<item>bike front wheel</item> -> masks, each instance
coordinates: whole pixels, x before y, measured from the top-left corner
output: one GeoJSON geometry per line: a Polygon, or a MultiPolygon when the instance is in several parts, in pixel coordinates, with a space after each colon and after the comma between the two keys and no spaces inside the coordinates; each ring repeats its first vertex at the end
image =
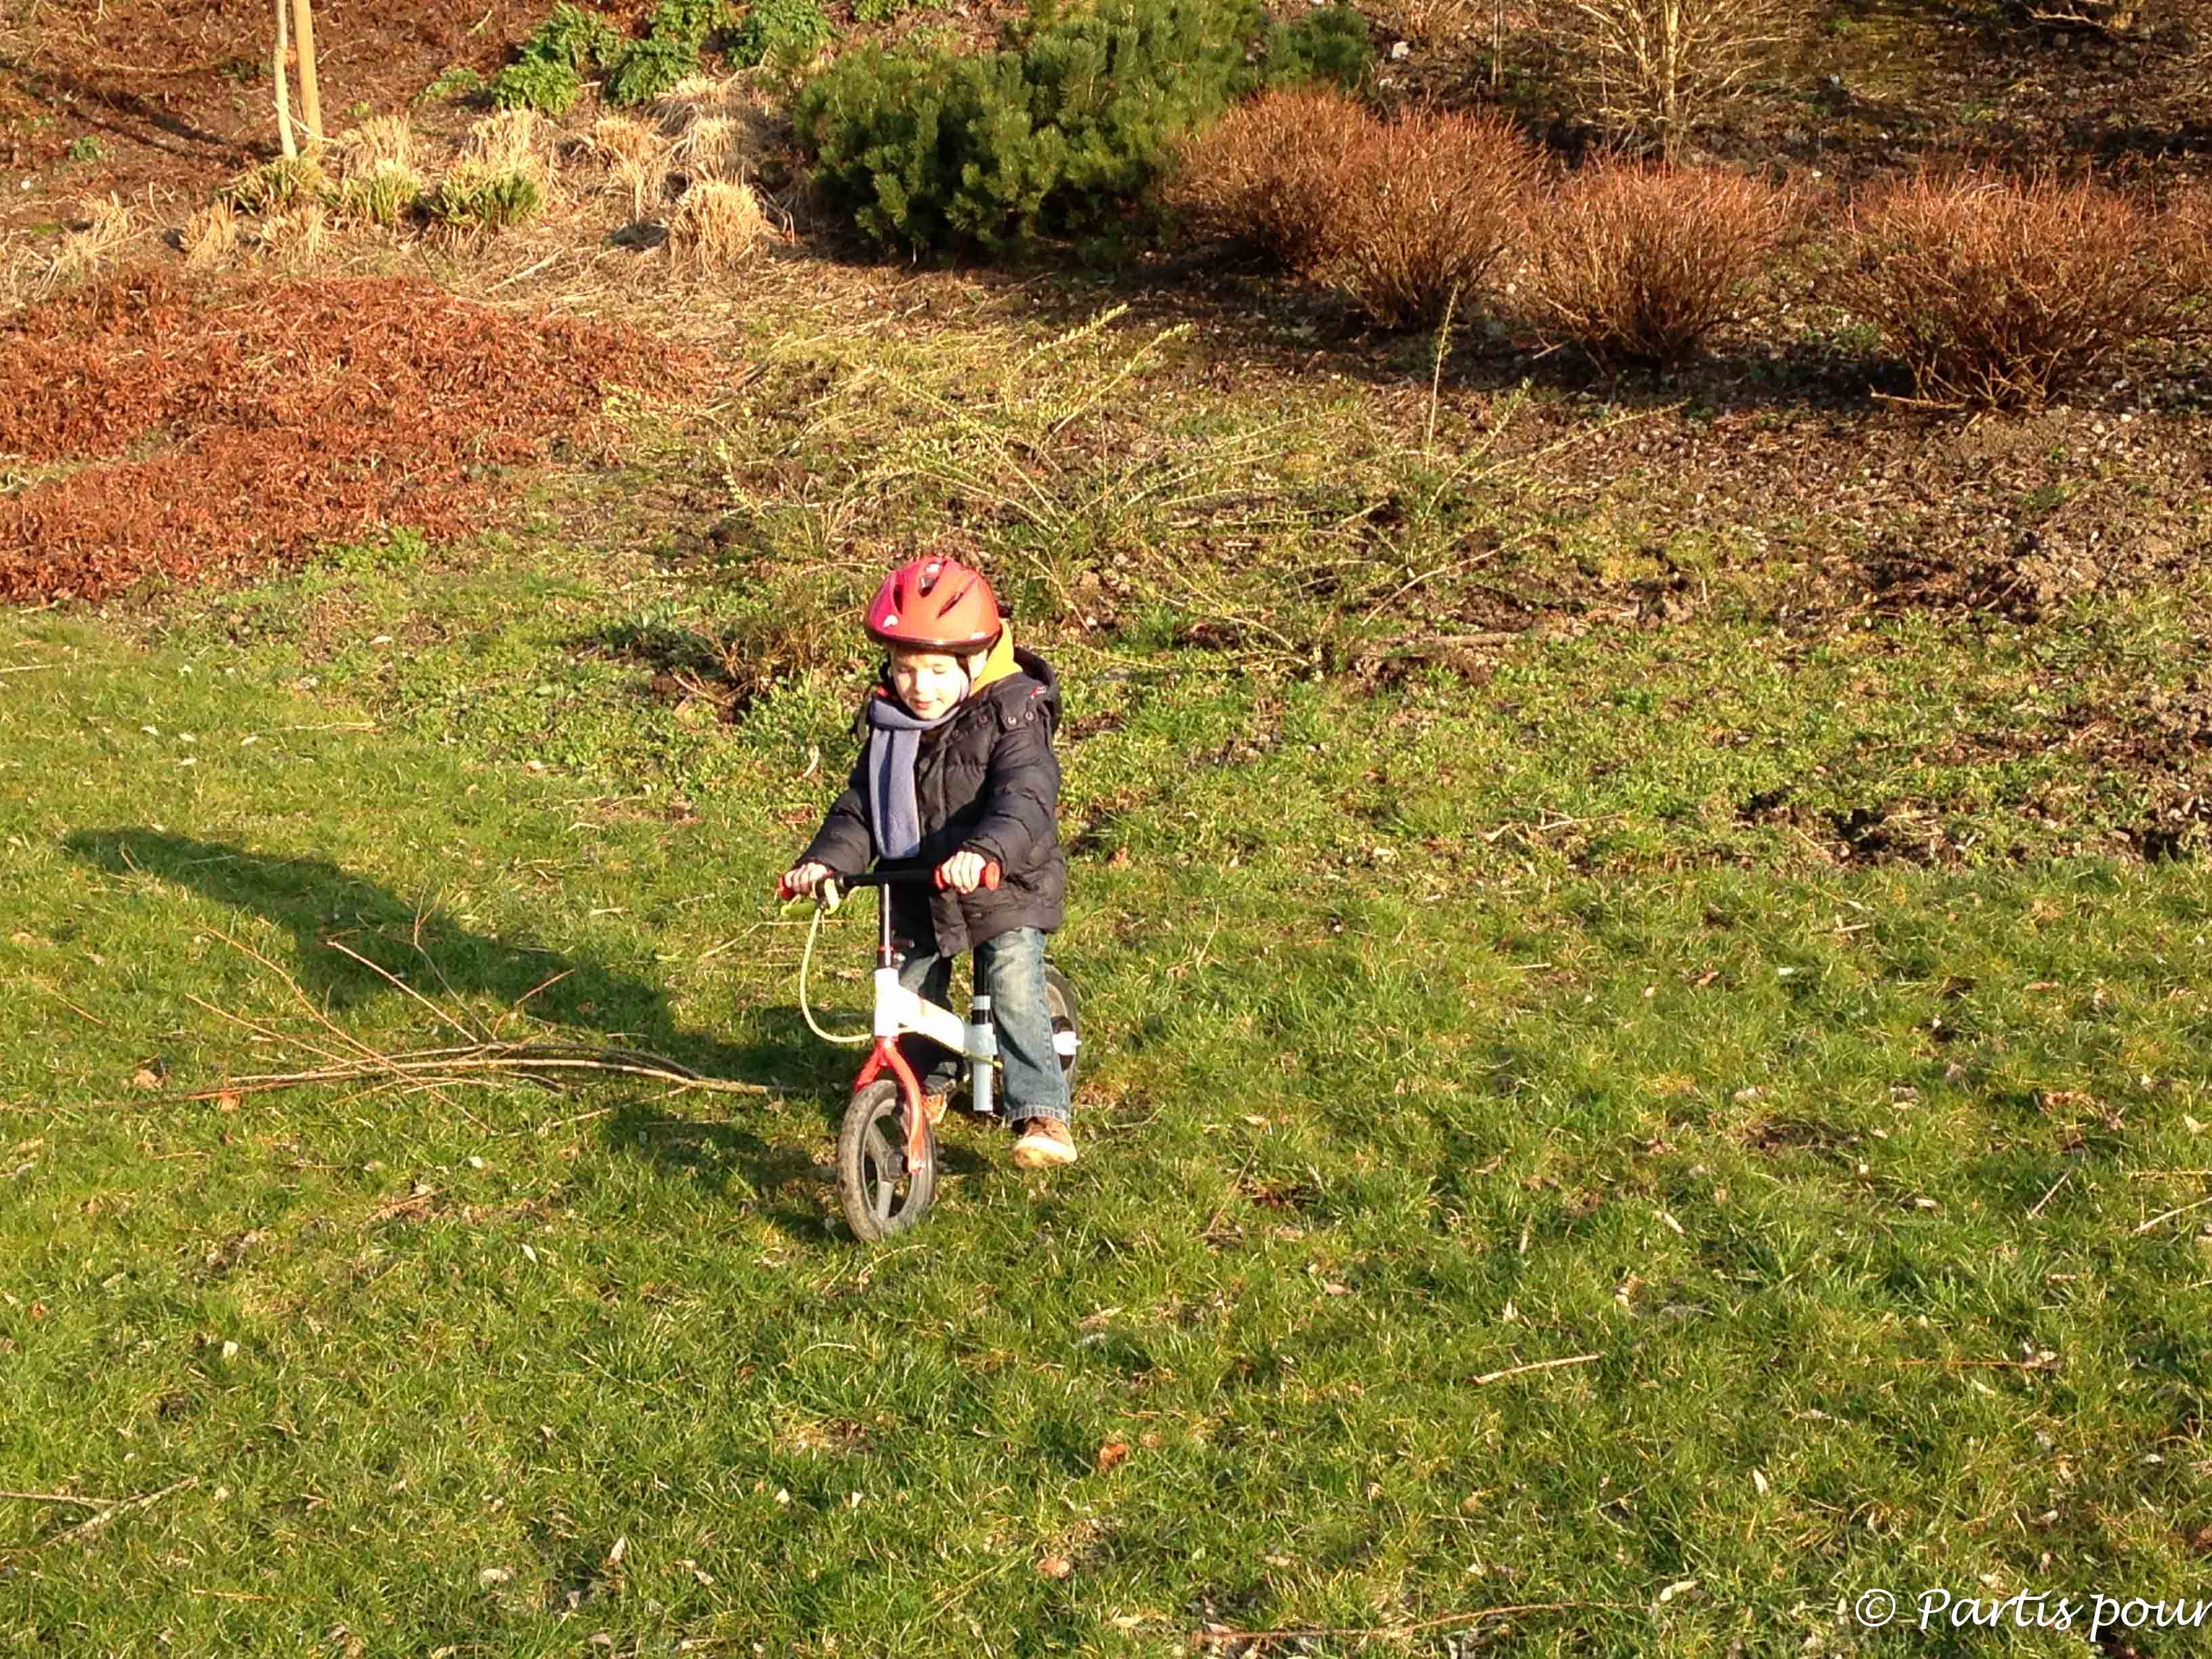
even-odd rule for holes
{"type": "Polygon", "coordinates": [[[842,1211],[857,1239],[871,1243],[908,1231],[920,1224],[933,1200],[936,1165],[934,1130],[924,1124],[921,1158],[909,1159],[902,1094],[896,1081],[887,1078],[873,1081],[854,1092],[844,1117],[838,1144],[837,1179],[842,1211]]]}

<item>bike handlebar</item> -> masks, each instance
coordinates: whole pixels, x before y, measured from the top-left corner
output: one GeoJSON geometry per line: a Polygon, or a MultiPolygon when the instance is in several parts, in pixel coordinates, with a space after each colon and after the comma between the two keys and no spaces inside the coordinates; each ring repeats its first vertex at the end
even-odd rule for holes
{"type": "MultiPolygon", "coordinates": [[[[946,885],[939,868],[927,870],[871,871],[850,878],[832,875],[825,879],[848,890],[866,887],[885,887],[915,884],[927,880],[940,890],[946,885]]],[[[986,860],[980,885],[986,890],[997,890],[1003,878],[1003,867],[997,860],[986,860]]],[[[779,900],[787,901],[799,896],[779,877],[776,889],[779,900]]]]}

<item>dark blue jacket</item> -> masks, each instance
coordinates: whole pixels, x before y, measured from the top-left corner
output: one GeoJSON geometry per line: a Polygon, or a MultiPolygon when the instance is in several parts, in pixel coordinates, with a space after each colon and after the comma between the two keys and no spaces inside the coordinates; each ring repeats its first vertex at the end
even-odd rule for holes
{"type": "MultiPolygon", "coordinates": [[[[1066,869],[1055,825],[1060,771],[1052,745],[1062,714],[1057,675],[1042,659],[1017,645],[1013,655],[1021,672],[992,683],[960,705],[946,725],[921,735],[915,765],[916,802],[923,833],[920,848],[911,859],[885,862],[884,868],[933,868],[959,851],[970,848],[1000,862],[1004,872],[1000,887],[964,896],[917,884],[892,889],[896,930],[918,951],[957,954],[1019,926],[1052,931],[1063,924],[1066,869]]],[[[869,867],[874,844],[869,830],[866,769],[868,731],[865,707],[854,720],[861,747],[845,789],[802,857],[848,877],[869,867]]]]}

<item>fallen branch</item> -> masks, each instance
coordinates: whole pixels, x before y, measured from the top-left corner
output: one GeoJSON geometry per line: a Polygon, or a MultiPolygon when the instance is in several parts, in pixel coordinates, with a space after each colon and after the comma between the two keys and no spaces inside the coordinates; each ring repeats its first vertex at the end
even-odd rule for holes
{"type": "MultiPolygon", "coordinates": [[[[282,967],[250,945],[216,930],[215,936],[276,976],[317,1026],[340,1047],[327,1046],[314,1035],[287,1032],[232,1012],[187,992],[187,1000],[264,1042],[295,1044],[326,1063],[308,1069],[239,1075],[204,1089],[138,1099],[131,1106],[221,1101],[234,1103],[242,1095],[323,1084],[361,1084],[406,1087],[410,1093],[453,1087],[532,1083],[549,1089],[590,1073],[638,1078],[670,1085],[672,1091],[754,1096],[774,1096],[771,1086],[707,1077],[666,1056],[635,1048],[503,1042],[421,994],[392,971],[335,939],[325,944],[380,976],[465,1041],[460,1044],[386,1054],[341,1028],[282,967]]],[[[519,999],[509,1015],[565,975],[556,974],[519,999]]]]}
{"type": "Polygon", "coordinates": [[[454,1030],[465,1040],[473,1042],[485,1040],[485,1033],[469,1029],[445,1011],[437,1006],[389,970],[335,939],[326,939],[325,943],[331,948],[374,971],[429,1012],[437,1019],[454,1030]]]}
{"type": "Polygon", "coordinates": [[[160,1097],[156,1103],[185,1103],[325,1083],[398,1080],[426,1086],[507,1079],[555,1086],[555,1074],[586,1073],[639,1077],[666,1083],[679,1091],[753,1096],[774,1094],[771,1086],[706,1077],[668,1058],[640,1051],[543,1047],[523,1044],[488,1044],[471,1048],[409,1051],[295,1073],[247,1074],[206,1089],[160,1097]]]}

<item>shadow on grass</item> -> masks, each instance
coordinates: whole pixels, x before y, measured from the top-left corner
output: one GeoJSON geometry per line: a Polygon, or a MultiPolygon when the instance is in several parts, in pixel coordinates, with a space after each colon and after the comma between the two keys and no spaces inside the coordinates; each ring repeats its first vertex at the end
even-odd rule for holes
{"type": "Polygon", "coordinates": [[[655,1099],[628,1102],[601,1121],[601,1140],[610,1149],[652,1164],[669,1180],[691,1182],[711,1196],[751,1208],[791,1237],[826,1241],[838,1236],[829,1224],[824,1202],[832,1176],[806,1151],[787,1145],[778,1146],[737,1122],[701,1120],[670,1111],[655,1099]]]}
{"type": "MultiPolygon", "coordinates": [[[[677,1025],[661,987],[562,952],[472,932],[441,911],[405,901],[376,882],[325,860],[260,854],[231,844],[143,828],[72,831],[63,842],[71,854],[116,875],[151,875],[275,924],[292,934],[291,958],[276,964],[335,1018],[372,1000],[401,994],[380,973],[334,947],[342,945],[435,1001],[486,996],[520,1013],[506,1034],[520,1040],[551,1024],[662,1056],[708,1077],[754,1084],[819,1103],[828,1124],[842,1110],[849,1056],[826,1048],[809,1034],[796,1007],[771,1010],[757,1039],[742,1046],[677,1025]]],[[[722,1192],[772,1193],[811,1170],[811,1161],[736,1124],[693,1119],[641,1100],[619,1108],[605,1123],[606,1143],[722,1192]]],[[[822,1232],[821,1214],[777,1216],[805,1232],[822,1232]]]]}

